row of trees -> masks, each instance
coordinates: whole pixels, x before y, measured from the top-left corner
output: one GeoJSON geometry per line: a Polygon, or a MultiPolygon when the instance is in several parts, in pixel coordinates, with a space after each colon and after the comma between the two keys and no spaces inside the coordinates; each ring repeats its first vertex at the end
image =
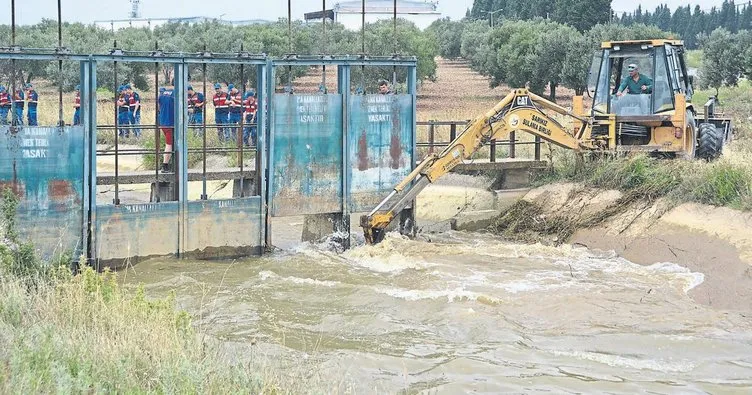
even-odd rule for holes
{"type": "Polygon", "coordinates": [[[566,24],[580,31],[585,31],[598,24],[609,22],[612,14],[611,9],[611,0],[479,0],[475,0],[472,7],[468,12],[467,17],[478,20],[499,20],[503,19],[522,20],[528,20],[536,18],[548,19],[561,24],[566,24]]]}
{"type": "Polygon", "coordinates": [[[640,6],[634,11],[630,13],[624,13],[614,21],[626,25],[639,24],[654,25],[663,30],[677,33],[684,39],[686,47],[693,49],[699,47],[701,38],[708,35],[719,27],[734,33],[744,30],[752,30],[752,2],[737,4],[732,0],[724,0],[720,8],[714,7],[707,11],[703,9],[698,5],[693,8],[689,5],[679,7],[672,12],[667,5],[660,5],[652,12],[645,10],[640,6]]]}
{"type": "MultiPolygon", "coordinates": [[[[359,54],[361,50],[361,33],[347,30],[339,23],[328,24],[325,39],[320,24],[305,24],[299,21],[293,24],[291,51],[286,19],[274,23],[235,27],[217,22],[208,22],[197,24],[171,23],[150,29],[146,28],[126,28],[115,31],[77,23],[63,25],[63,44],[74,53],[93,54],[108,53],[114,46],[129,51],[152,51],[157,45],[162,51],[192,53],[207,51],[218,53],[237,53],[242,49],[250,53],[264,53],[271,56],[282,56],[291,52],[301,54],[359,54]]],[[[391,21],[382,21],[366,25],[366,53],[374,56],[394,54],[396,44],[397,53],[418,57],[418,78],[434,78],[436,71],[435,57],[438,51],[432,39],[410,22],[399,19],[397,29],[397,39],[395,44],[391,21]]],[[[50,20],[45,20],[35,25],[18,27],[16,33],[16,44],[29,48],[49,48],[57,46],[57,22],[50,20]]],[[[18,61],[15,66],[22,74],[20,79],[25,82],[42,79],[58,82],[57,62],[18,61]]],[[[147,75],[155,73],[153,64],[122,63],[118,65],[118,80],[131,82],[141,90],[148,88],[147,75]]],[[[217,65],[209,68],[207,77],[212,81],[238,81],[237,67],[217,65]]],[[[78,65],[68,61],[63,67],[63,86],[70,91],[78,82],[78,65]]],[[[111,86],[114,77],[112,63],[98,65],[98,83],[102,86],[111,86]]],[[[0,83],[10,85],[10,62],[0,62],[0,83]]],[[[10,26],[0,24],[0,46],[10,46],[10,26]]],[[[165,66],[162,70],[164,81],[169,79],[170,68],[165,66]]],[[[295,68],[292,73],[299,75],[308,71],[304,68],[295,68]]],[[[283,80],[287,78],[286,71],[282,69],[278,76],[283,80]]],[[[391,70],[383,70],[383,75],[391,75],[391,70]]],[[[200,66],[191,73],[198,75],[200,66]]]]}
{"type": "Polygon", "coordinates": [[[467,14],[468,19],[491,21],[493,19],[496,25],[500,25],[502,20],[526,20],[541,18],[568,25],[583,33],[596,25],[611,22],[628,26],[635,25],[655,26],[664,31],[674,32],[683,38],[688,49],[695,49],[699,47],[701,39],[720,27],[734,33],[744,30],[752,30],[752,2],[748,1],[739,4],[732,0],[724,0],[720,7],[715,7],[705,10],[698,5],[692,7],[691,5],[681,6],[672,11],[667,5],[661,4],[652,11],[643,9],[639,4],[634,11],[617,15],[611,8],[612,0],[556,0],[552,1],[536,0],[475,0],[472,7],[467,14]]]}
{"type": "Polygon", "coordinates": [[[586,90],[587,77],[593,52],[598,49],[602,41],[646,39],[665,37],[670,35],[653,26],[638,25],[626,26],[614,24],[599,24],[582,33],[570,26],[546,19],[537,18],[532,20],[507,21],[492,30],[484,21],[471,20],[453,21],[445,18],[434,23],[427,31],[434,36],[443,57],[468,59],[473,69],[491,78],[492,87],[502,84],[519,87],[529,84],[530,90],[541,95],[548,86],[550,99],[556,101],[556,87],[563,86],[573,89],[580,95],[586,90]]]}

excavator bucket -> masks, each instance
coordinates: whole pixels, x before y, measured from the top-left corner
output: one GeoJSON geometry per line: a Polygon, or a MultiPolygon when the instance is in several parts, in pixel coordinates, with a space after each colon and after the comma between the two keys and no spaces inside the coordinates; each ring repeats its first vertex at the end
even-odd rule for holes
{"type": "Polygon", "coordinates": [[[383,229],[372,228],[367,225],[368,217],[363,215],[361,218],[361,225],[364,230],[364,235],[366,243],[370,245],[374,245],[379,243],[383,241],[385,237],[385,230],[383,229]]]}

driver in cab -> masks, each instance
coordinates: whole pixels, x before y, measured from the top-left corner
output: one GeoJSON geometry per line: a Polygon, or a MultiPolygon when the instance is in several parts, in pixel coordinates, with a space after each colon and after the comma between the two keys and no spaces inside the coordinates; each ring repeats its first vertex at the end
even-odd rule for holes
{"type": "Polygon", "coordinates": [[[635,64],[629,64],[628,66],[629,78],[624,79],[620,85],[618,90],[615,96],[622,97],[625,93],[632,94],[648,94],[652,93],[653,80],[648,77],[639,73],[639,67],[635,64]]]}

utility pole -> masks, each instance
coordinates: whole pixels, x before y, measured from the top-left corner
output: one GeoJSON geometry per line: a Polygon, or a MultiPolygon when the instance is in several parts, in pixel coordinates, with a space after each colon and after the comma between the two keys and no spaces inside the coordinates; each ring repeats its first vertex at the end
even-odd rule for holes
{"type": "Polygon", "coordinates": [[[479,12],[484,12],[489,14],[489,24],[492,30],[494,27],[494,22],[493,15],[496,13],[503,11],[503,7],[499,9],[494,11],[490,11],[482,10],[479,12]]]}

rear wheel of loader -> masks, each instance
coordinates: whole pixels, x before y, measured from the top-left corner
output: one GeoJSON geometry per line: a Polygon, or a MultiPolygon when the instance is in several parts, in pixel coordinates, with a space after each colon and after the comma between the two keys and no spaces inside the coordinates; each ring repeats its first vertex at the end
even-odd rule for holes
{"type": "Polygon", "coordinates": [[[697,136],[697,128],[694,117],[691,111],[687,111],[686,116],[686,122],[685,131],[683,136],[684,146],[684,151],[676,155],[686,160],[694,160],[696,152],[697,136]]]}
{"type": "Polygon", "coordinates": [[[697,151],[697,157],[709,161],[718,158],[722,154],[723,142],[724,144],[723,137],[719,132],[719,130],[712,124],[705,123],[700,124],[699,133],[699,147],[697,151]]]}

